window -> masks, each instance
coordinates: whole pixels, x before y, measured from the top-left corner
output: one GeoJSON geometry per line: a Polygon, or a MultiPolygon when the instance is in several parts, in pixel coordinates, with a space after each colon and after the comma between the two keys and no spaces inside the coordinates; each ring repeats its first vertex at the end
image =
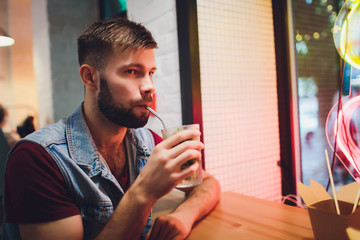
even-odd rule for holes
{"type": "MultiPolygon", "coordinates": [[[[328,149],[330,161],[332,160],[332,152],[326,136],[326,121],[332,107],[337,103],[341,81],[340,74],[340,57],[334,44],[333,35],[333,28],[337,14],[345,1],[325,0],[293,0],[293,9],[296,52],[299,116],[301,147],[302,182],[308,186],[310,178],[320,183],[326,187],[328,183],[328,174],[324,150],[328,149]]],[[[334,181],[339,185],[343,185],[353,180],[340,161],[336,157],[334,168],[334,181]]]]}

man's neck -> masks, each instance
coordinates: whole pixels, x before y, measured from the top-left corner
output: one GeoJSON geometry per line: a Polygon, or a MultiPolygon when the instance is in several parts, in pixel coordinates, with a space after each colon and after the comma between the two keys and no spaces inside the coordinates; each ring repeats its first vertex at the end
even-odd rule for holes
{"type": "Polygon", "coordinates": [[[98,150],[102,149],[107,150],[113,149],[112,150],[120,148],[120,147],[124,140],[126,134],[127,128],[125,127],[119,126],[115,124],[107,119],[100,113],[98,109],[92,109],[84,103],[83,109],[84,115],[85,120],[93,139],[98,150]]]}
{"type": "Polygon", "coordinates": [[[116,148],[102,149],[98,149],[101,154],[106,162],[110,169],[110,170],[117,180],[120,181],[121,177],[124,176],[124,171],[128,170],[124,168],[126,160],[127,160],[126,155],[126,151],[125,142],[124,140],[120,146],[116,148]]]}

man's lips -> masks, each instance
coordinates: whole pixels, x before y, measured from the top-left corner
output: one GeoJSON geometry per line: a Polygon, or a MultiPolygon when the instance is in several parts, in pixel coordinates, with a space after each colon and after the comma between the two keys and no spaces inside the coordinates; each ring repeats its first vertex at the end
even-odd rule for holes
{"type": "Polygon", "coordinates": [[[140,107],[144,108],[147,107],[151,107],[152,103],[153,102],[147,102],[149,103],[144,103],[136,104],[135,107],[140,107]]]}
{"type": "Polygon", "coordinates": [[[153,101],[145,101],[143,102],[139,102],[134,104],[134,105],[139,106],[141,106],[146,107],[146,106],[150,107],[152,105],[153,101]]]}

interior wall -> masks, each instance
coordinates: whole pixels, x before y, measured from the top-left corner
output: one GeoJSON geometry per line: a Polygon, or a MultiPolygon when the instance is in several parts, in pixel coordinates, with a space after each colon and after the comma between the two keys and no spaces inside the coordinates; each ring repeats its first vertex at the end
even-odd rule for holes
{"type": "Polygon", "coordinates": [[[51,86],[53,92],[52,97],[54,113],[54,122],[71,114],[80,104],[83,100],[84,92],[84,88],[79,75],[79,66],[77,56],[77,38],[85,29],[86,25],[93,23],[99,19],[99,11],[98,0],[75,0],[69,1],[47,0],[47,8],[50,49],[51,86]]]}
{"type": "Polygon", "coordinates": [[[206,168],[211,173],[220,181],[223,191],[232,191],[276,201],[281,199],[281,170],[278,164],[280,157],[276,71],[273,21],[271,0],[261,0],[257,1],[249,0],[197,0],[200,61],[203,120],[203,130],[205,146],[206,168]]]}
{"type": "Polygon", "coordinates": [[[48,0],[34,0],[30,1],[16,0],[1,1],[1,11],[0,24],[15,40],[15,44],[10,47],[0,49],[0,100],[9,110],[11,128],[15,128],[29,115],[34,116],[36,128],[47,125],[71,114],[83,99],[83,88],[78,71],[76,38],[85,29],[86,25],[99,19],[99,11],[98,0],[85,1],[81,0],[66,1],[48,0]]]}
{"type": "Polygon", "coordinates": [[[15,39],[15,44],[9,47],[4,47],[0,48],[1,56],[0,87],[0,103],[4,105],[8,110],[9,114],[8,126],[9,130],[15,130],[16,126],[22,123],[25,118],[30,115],[36,118],[38,112],[37,103],[38,105],[37,96],[36,85],[33,67],[32,34],[33,29],[31,23],[32,14],[31,9],[31,1],[12,0],[10,1],[1,1],[1,26],[11,37],[15,39]]]}
{"type": "MultiPolygon", "coordinates": [[[[0,104],[5,105],[6,105],[10,104],[13,100],[12,95],[12,91],[10,91],[12,83],[11,80],[11,63],[10,59],[11,55],[11,47],[0,47],[0,104]]],[[[0,1],[0,28],[7,32],[9,32],[8,16],[8,6],[7,1],[0,1]]]]}
{"type": "Polygon", "coordinates": [[[37,93],[39,113],[38,115],[39,123],[40,127],[46,126],[54,121],[53,96],[52,88],[50,60],[50,47],[49,28],[48,19],[47,4],[47,0],[32,0],[32,10],[33,14],[32,23],[34,34],[33,33],[34,70],[36,78],[37,93]]]}

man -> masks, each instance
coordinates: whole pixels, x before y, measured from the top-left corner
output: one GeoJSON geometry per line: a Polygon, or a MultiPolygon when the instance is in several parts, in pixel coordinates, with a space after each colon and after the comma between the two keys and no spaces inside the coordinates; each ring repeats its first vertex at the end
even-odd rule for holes
{"type": "Polygon", "coordinates": [[[167,216],[159,217],[151,228],[151,208],[157,200],[169,192],[183,179],[191,175],[200,166],[196,163],[185,169],[180,169],[181,165],[190,159],[200,157],[203,144],[196,141],[184,141],[199,136],[200,132],[189,130],[176,134],[154,146],[159,137],[149,130],[142,128],[147,122],[150,113],[144,108],[151,105],[154,88],[152,77],[156,70],[154,50],[157,46],[149,31],[139,24],[121,18],[114,18],[93,23],[78,39],[78,49],[80,68],[80,76],[85,87],[84,103],[69,117],[31,134],[17,144],[12,150],[8,162],[5,177],[5,223],[3,227],[3,237],[10,239],[78,239],[183,239],[190,234],[193,223],[211,211],[218,201],[220,189],[218,182],[205,171],[202,183],[188,191],[186,200],[174,211],[167,216]]]}

